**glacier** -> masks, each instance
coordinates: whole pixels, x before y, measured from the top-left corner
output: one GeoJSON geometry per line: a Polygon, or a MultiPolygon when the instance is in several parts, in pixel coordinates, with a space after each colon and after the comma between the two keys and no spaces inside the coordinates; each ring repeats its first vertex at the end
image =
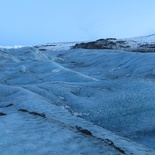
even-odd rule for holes
{"type": "Polygon", "coordinates": [[[155,154],[155,84],[155,53],[147,53],[131,52],[119,50],[95,49],[72,49],[69,47],[75,45],[75,43],[61,43],[57,44],[47,44],[38,46],[11,48],[0,48],[0,134],[0,154],[5,155],[22,155],[34,154],[38,155],[69,154],[106,154],[134,154],[136,155],[155,154]]]}

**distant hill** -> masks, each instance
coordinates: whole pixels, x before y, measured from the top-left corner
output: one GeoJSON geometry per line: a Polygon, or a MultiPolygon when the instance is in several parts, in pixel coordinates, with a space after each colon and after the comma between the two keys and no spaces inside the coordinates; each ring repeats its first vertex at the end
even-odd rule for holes
{"type": "Polygon", "coordinates": [[[78,43],[74,46],[71,48],[75,49],[79,48],[88,49],[103,49],[120,50],[128,51],[139,52],[144,52],[142,53],[149,52],[155,52],[155,34],[146,36],[130,38],[125,39],[121,39],[111,38],[101,39],[94,41],[88,42],[78,43]]]}

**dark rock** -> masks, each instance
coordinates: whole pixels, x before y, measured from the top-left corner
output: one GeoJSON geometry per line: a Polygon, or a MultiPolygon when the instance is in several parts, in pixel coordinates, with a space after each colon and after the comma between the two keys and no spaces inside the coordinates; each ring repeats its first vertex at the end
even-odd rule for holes
{"type": "Polygon", "coordinates": [[[95,40],[98,41],[105,41],[105,39],[97,39],[99,40],[95,40]]]}
{"type": "Polygon", "coordinates": [[[114,144],[114,142],[108,139],[105,139],[99,138],[93,135],[89,130],[81,128],[82,127],[76,126],[76,129],[82,133],[87,135],[90,136],[94,137],[96,139],[106,143],[110,146],[114,148],[118,151],[123,154],[126,154],[124,150],[114,144]]]}
{"type": "Polygon", "coordinates": [[[115,38],[106,38],[106,40],[118,40],[115,38]]]}
{"type": "Polygon", "coordinates": [[[45,114],[43,113],[31,112],[28,113],[31,114],[35,116],[39,116],[45,118],[46,118],[45,114]]]}
{"type": "Polygon", "coordinates": [[[50,45],[44,45],[45,47],[52,46],[57,46],[53,44],[48,44],[50,45]]]}
{"type": "Polygon", "coordinates": [[[121,45],[120,48],[130,48],[130,46],[127,46],[121,45]]]}
{"type": "Polygon", "coordinates": [[[103,43],[105,44],[101,43],[95,42],[88,42],[89,43],[74,44],[76,45],[71,48],[76,49],[77,48],[90,49],[111,49],[109,47],[105,46],[107,44],[103,43]]]}
{"type": "Polygon", "coordinates": [[[126,154],[124,150],[123,150],[119,147],[115,146],[115,144],[113,143],[114,142],[108,139],[103,140],[109,145],[111,146],[123,154],[126,154]]]}
{"type": "Polygon", "coordinates": [[[32,46],[35,48],[41,48],[51,46],[57,46],[53,44],[48,44],[50,45],[46,45],[36,46],[32,46]]]}
{"type": "Polygon", "coordinates": [[[74,49],[78,48],[91,49],[114,49],[116,45],[117,44],[113,41],[111,40],[115,38],[109,38],[107,39],[101,39],[91,42],[76,44],[75,45],[75,46],[71,47],[74,49]]]}
{"type": "Polygon", "coordinates": [[[43,113],[31,112],[25,109],[20,109],[17,111],[26,112],[30,114],[35,116],[39,116],[45,118],[46,118],[46,115],[43,113]]]}
{"type": "Polygon", "coordinates": [[[84,134],[91,136],[93,136],[91,132],[90,131],[86,129],[82,129],[81,127],[76,126],[77,130],[84,134]]]}
{"type": "Polygon", "coordinates": [[[151,44],[150,43],[149,48],[155,48],[155,44],[151,44]]]}
{"type": "Polygon", "coordinates": [[[143,45],[139,45],[139,47],[144,48],[148,47],[148,44],[141,44],[143,45]]]}
{"type": "Polygon", "coordinates": [[[30,112],[28,110],[24,109],[20,109],[17,111],[26,112],[30,112]]]}
{"type": "Polygon", "coordinates": [[[46,49],[38,49],[41,51],[46,51],[46,49]]]}
{"type": "Polygon", "coordinates": [[[5,116],[7,114],[0,112],[0,116],[5,116]]]}
{"type": "Polygon", "coordinates": [[[14,105],[12,104],[8,104],[8,105],[4,107],[9,107],[14,105]]]}
{"type": "Polygon", "coordinates": [[[120,41],[116,41],[116,43],[123,44],[125,44],[127,42],[122,40],[120,41]]]}

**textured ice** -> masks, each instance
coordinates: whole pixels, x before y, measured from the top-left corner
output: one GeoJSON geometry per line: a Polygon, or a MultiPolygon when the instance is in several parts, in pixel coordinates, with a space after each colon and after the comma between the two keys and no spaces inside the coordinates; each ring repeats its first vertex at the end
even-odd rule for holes
{"type": "Polygon", "coordinates": [[[150,154],[155,155],[155,141],[155,79],[155,53],[136,53],[119,51],[101,50],[69,50],[64,44],[66,50],[46,45],[44,50],[39,47],[26,47],[14,49],[0,49],[0,114],[4,113],[5,115],[0,115],[0,154],[5,155],[27,155],[34,154],[38,155],[69,154],[73,154],[77,155],[84,154],[130,154],[141,155],[150,154]]]}

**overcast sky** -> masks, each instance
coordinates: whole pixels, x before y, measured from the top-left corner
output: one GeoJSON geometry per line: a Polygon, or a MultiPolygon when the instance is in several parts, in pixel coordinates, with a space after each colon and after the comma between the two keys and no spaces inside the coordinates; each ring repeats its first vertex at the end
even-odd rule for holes
{"type": "Polygon", "coordinates": [[[0,0],[0,45],[4,46],[11,45],[34,45],[52,42],[61,42],[76,41],[93,40],[101,38],[113,37],[122,38],[138,36],[144,35],[151,34],[155,33],[155,0],[0,0]]]}

